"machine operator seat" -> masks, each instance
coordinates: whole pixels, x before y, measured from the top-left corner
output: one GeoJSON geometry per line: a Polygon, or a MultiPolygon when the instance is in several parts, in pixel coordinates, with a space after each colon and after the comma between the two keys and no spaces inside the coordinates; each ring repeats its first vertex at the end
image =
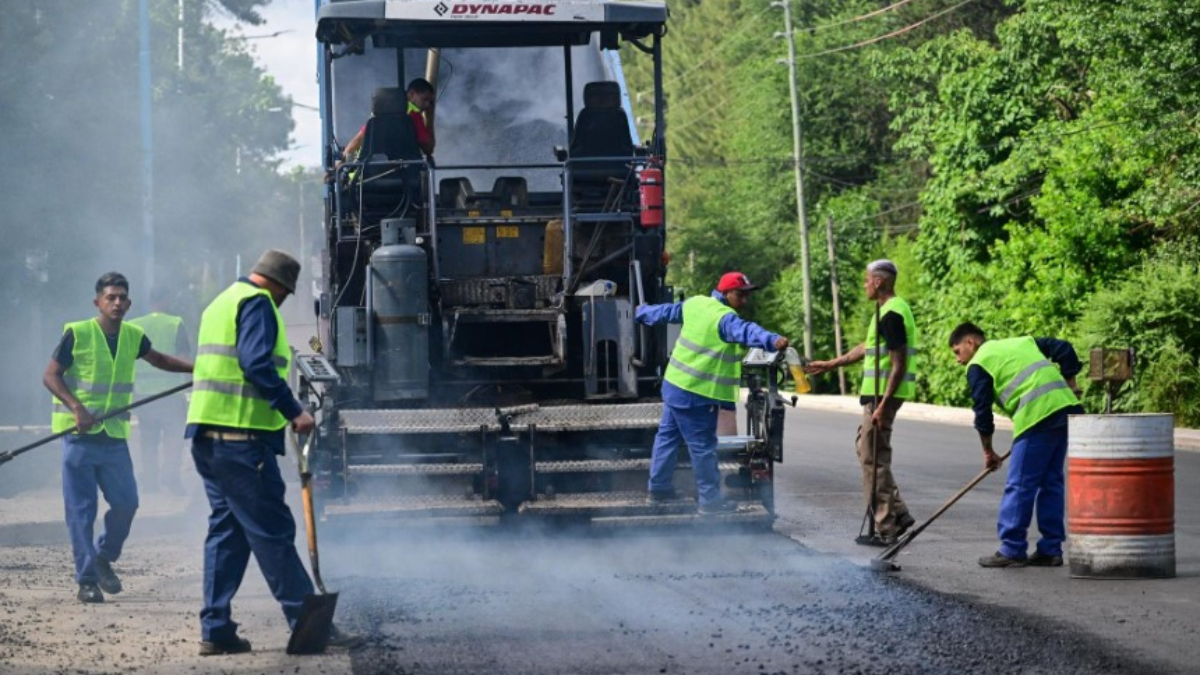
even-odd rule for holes
{"type": "MultiPolygon", "coordinates": [[[[586,84],[583,91],[584,106],[579,114],[569,148],[569,157],[574,158],[603,157],[625,157],[634,155],[634,148],[627,114],[621,106],[619,84],[609,81],[599,81],[586,84]]],[[[610,161],[612,162],[580,163],[572,166],[572,173],[576,182],[586,184],[605,184],[610,177],[624,180],[632,172],[626,161],[610,161]]]]}
{"type": "Polygon", "coordinates": [[[420,165],[410,165],[400,168],[379,163],[383,161],[419,160],[424,158],[417,143],[415,126],[407,111],[407,99],[404,89],[397,87],[377,88],[372,97],[372,116],[367,122],[362,146],[359,156],[365,160],[363,191],[364,199],[392,199],[406,195],[414,199],[421,194],[420,165]]]}

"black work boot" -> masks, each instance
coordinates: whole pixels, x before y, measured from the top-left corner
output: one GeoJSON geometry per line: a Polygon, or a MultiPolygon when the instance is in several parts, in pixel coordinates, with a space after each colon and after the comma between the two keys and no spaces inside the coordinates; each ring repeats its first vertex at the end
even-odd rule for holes
{"type": "Polygon", "coordinates": [[[79,585],[79,589],[77,595],[77,599],[83,603],[104,603],[104,596],[99,587],[93,583],[85,583],[79,585]]]}
{"type": "Polygon", "coordinates": [[[231,640],[223,641],[201,641],[199,655],[206,656],[249,653],[252,650],[251,643],[245,639],[240,637],[236,637],[231,640]]]}
{"type": "Polygon", "coordinates": [[[1019,559],[1007,557],[998,552],[991,555],[983,557],[979,559],[979,565],[986,568],[1014,568],[1025,567],[1029,562],[1025,559],[1019,559]]]}
{"type": "Polygon", "coordinates": [[[105,593],[112,594],[119,594],[123,588],[120,580],[113,570],[110,562],[101,556],[97,556],[95,560],[95,567],[99,576],[99,586],[105,593]]]}
{"type": "Polygon", "coordinates": [[[1061,567],[1063,564],[1063,559],[1061,555],[1048,555],[1044,554],[1039,551],[1035,551],[1029,558],[1027,564],[1036,567],[1061,567]]]}
{"type": "Polygon", "coordinates": [[[673,489],[667,490],[652,490],[648,492],[646,502],[650,505],[659,505],[677,501],[679,498],[677,491],[673,489]]]}
{"type": "Polygon", "coordinates": [[[906,512],[896,518],[896,529],[893,535],[897,540],[905,534],[910,528],[916,524],[916,520],[911,514],[906,512]]]}

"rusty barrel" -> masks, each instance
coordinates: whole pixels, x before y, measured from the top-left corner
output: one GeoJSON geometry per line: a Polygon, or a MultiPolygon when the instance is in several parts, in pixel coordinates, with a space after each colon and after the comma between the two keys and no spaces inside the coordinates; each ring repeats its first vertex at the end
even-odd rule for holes
{"type": "Polygon", "coordinates": [[[1145,578],[1171,578],[1175,577],[1173,414],[1111,414],[1071,416],[1069,423],[1068,468],[1068,547],[1071,577],[1103,579],[1145,578]]]}

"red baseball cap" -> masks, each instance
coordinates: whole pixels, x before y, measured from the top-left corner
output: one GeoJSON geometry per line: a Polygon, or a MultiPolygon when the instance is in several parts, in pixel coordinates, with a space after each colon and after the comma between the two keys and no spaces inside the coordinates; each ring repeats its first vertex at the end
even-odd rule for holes
{"type": "Polygon", "coordinates": [[[734,290],[747,291],[759,289],[759,286],[752,283],[747,276],[740,272],[734,271],[723,274],[716,288],[717,291],[722,293],[734,290]]]}

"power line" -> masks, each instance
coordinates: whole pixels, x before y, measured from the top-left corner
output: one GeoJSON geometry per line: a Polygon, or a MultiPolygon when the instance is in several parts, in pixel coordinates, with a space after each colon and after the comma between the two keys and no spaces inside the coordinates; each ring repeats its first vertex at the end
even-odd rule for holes
{"type": "MultiPolygon", "coordinates": [[[[767,8],[751,16],[748,20],[744,21],[739,29],[726,36],[709,51],[707,56],[694,66],[686,71],[669,79],[664,79],[661,86],[665,90],[668,84],[673,84],[686,78],[711,61],[725,47],[732,44],[734,39],[740,36],[750,28],[754,27],[755,22],[766,14],[772,8],[768,6],[767,8]]],[[[636,93],[639,96],[652,93],[648,91],[641,91],[636,93]]]]}
{"type": "Polygon", "coordinates": [[[901,1],[885,7],[848,19],[831,23],[818,25],[805,29],[802,28],[797,30],[810,33],[814,33],[831,28],[861,21],[877,16],[912,2],[914,0],[901,0],[901,1]]]}
{"type": "Polygon", "coordinates": [[[965,0],[958,4],[934,14],[922,20],[886,34],[844,46],[812,53],[800,55],[796,58],[804,59],[812,58],[829,54],[846,51],[870,45],[911,31],[933,20],[958,9],[976,0],[965,0]]]}

